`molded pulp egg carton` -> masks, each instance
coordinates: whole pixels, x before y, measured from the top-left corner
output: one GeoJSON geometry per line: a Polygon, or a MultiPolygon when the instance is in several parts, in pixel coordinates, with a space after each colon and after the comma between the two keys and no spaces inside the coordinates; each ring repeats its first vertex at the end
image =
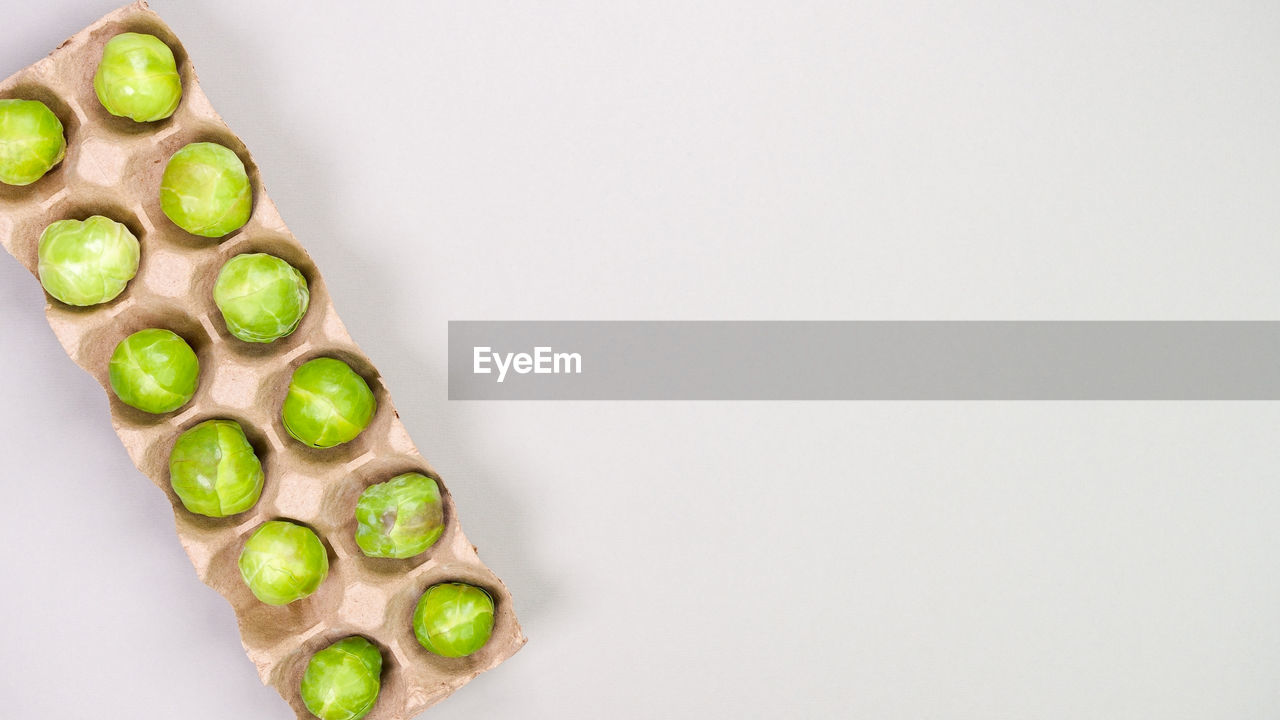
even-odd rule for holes
{"type": "Polygon", "coordinates": [[[383,687],[370,720],[408,719],[510,656],[525,643],[507,588],[481,561],[461,530],[451,496],[443,485],[445,532],[429,551],[408,560],[364,558],[354,541],[354,505],[363,488],[411,470],[440,479],[415,448],[376,369],[352,340],[335,311],[319,271],[286,226],[266,193],[250,153],[212,108],[176,35],[142,1],[111,13],[63,43],[51,55],[0,83],[0,98],[40,99],[61,118],[67,138],[66,159],[43,178],[27,187],[0,186],[0,236],[6,249],[35,275],[39,234],[52,221],[101,214],[126,224],[141,241],[140,272],[118,299],[90,308],[72,308],[47,298],[47,319],[70,357],[107,388],[114,427],[137,467],[171,498],[177,532],[200,578],[226,598],[237,614],[243,644],[264,682],[274,686],[301,717],[310,717],[299,697],[299,682],[312,653],[343,636],[364,635],[384,650],[383,687]],[[169,485],[167,456],[181,431],[211,418],[230,418],[240,422],[263,462],[266,480],[261,500],[249,512],[213,520],[186,512],[169,485]],[[193,236],[174,225],[160,210],[157,191],[166,162],[177,149],[196,141],[215,141],[235,151],[245,164],[254,189],[253,216],[242,229],[221,241],[193,236]],[[311,307],[296,333],[268,345],[248,344],[229,335],[212,299],[212,283],[225,260],[245,252],[269,252],[301,270],[310,285],[311,307]],[[321,356],[341,358],[368,381],[379,402],[372,424],[353,442],[326,450],[309,448],[286,435],[279,413],[293,370],[307,360],[321,356]],[[151,124],[110,116],[96,98],[91,82],[105,42],[126,30],[156,35],[174,50],[183,83],[182,103],[171,118],[151,124]],[[169,415],[150,415],[123,404],[108,390],[108,360],[118,340],[147,327],[168,328],[185,338],[200,357],[200,386],[192,402],[169,415]],[[240,579],[237,562],[242,543],[261,522],[285,518],[313,527],[330,551],[330,575],[314,595],[281,608],[258,602],[240,579]],[[414,638],[411,619],[416,601],[429,585],[459,580],[487,589],[496,603],[495,629],[487,645],[469,658],[448,659],[428,653],[414,638]]]}

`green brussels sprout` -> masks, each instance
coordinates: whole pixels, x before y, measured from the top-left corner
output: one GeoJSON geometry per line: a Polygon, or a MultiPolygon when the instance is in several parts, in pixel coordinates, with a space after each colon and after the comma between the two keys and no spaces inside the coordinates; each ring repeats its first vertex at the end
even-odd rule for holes
{"type": "Polygon", "coordinates": [[[168,413],[181,407],[191,400],[198,388],[199,364],[196,354],[185,340],[169,330],[161,329],[146,329],[128,336],[117,345],[109,362],[109,380],[113,391],[122,402],[145,412],[157,414],[168,413]]]}
{"type": "Polygon", "coordinates": [[[309,661],[301,683],[300,691],[305,707],[320,720],[359,720],[371,710],[378,698],[383,660],[380,650],[364,637],[353,636],[338,641],[314,654],[309,661]]]}
{"type": "Polygon", "coordinates": [[[430,587],[419,600],[413,618],[414,632],[421,645],[433,654],[453,658],[467,656],[479,650],[490,638],[494,623],[494,604],[489,594],[480,588],[462,583],[445,583],[430,587]]]}
{"type": "Polygon", "coordinates": [[[110,301],[118,296],[138,271],[140,256],[139,241],[125,225],[102,216],[94,215],[83,221],[67,219],[51,223],[41,234],[38,245],[38,273],[42,286],[57,300],[72,306],[89,306],[110,301]]]}
{"type": "Polygon", "coordinates": [[[262,602],[276,606],[285,605],[308,596],[315,592],[327,576],[329,567],[326,549],[317,535],[309,528],[287,521],[274,520],[263,523],[246,542],[239,557],[238,564],[242,578],[253,594],[262,602]]]}
{"type": "Polygon", "coordinates": [[[186,509],[192,513],[217,518],[238,514],[252,507],[260,497],[264,482],[262,465],[239,423],[231,420],[215,419],[197,424],[180,435],[171,453],[169,464],[171,485],[186,509]]]}
{"type": "Polygon", "coordinates": [[[410,472],[395,477],[388,481],[370,486],[361,494],[356,507],[356,540],[363,553],[370,557],[403,559],[419,554],[433,545],[443,533],[443,504],[438,485],[434,479],[415,472],[410,472]]]}
{"type": "Polygon", "coordinates": [[[208,142],[199,142],[186,145],[171,157],[162,176],[160,191],[160,205],[164,214],[178,226],[195,235],[206,237],[221,237],[242,227],[249,220],[252,204],[252,190],[244,165],[236,154],[224,146],[208,142]]]}
{"type": "Polygon", "coordinates": [[[291,334],[298,327],[308,308],[309,292],[306,280],[298,270],[284,260],[269,254],[257,253],[237,255],[224,264],[216,281],[213,292],[214,299],[231,334],[245,342],[268,343],[291,334]]]}
{"type": "Polygon", "coordinates": [[[137,122],[149,122],[167,118],[173,114],[182,97],[182,86],[172,51],[164,42],[151,35],[127,32],[115,36],[105,44],[94,79],[94,89],[101,104],[112,115],[130,118],[137,122]]]}
{"type": "Polygon", "coordinates": [[[65,157],[66,145],[62,123],[48,107],[38,100],[4,99],[0,101],[0,182],[17,186],[29,185],[42,177],[65,157]]]}
{"type": "Polygon", "coordinates": [[[328,448],[353,440],[368,426],[376,410],[376,399],[365,380],[345,363],[337,359],[322,357],[304,363],[293,374],[282,410],[282,419],[287,433],[299,441],[314,448],[328,448]]]}

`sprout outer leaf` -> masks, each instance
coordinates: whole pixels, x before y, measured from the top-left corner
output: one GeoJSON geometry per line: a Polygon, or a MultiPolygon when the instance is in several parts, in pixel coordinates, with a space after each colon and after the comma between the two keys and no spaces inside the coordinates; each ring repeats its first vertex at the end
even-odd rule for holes
{"type": "Polygon", "coordinates": [[[457,582],[439,584],[428,588],[417,604],[413,618],[415,636],[423,647],[436,655],[453,658],[471,655],[485,645],[491,636],[494,624],[494,603],[489,594],[479,587],[457,582]]]}
{"type": "Polygon", "coordinates": [[[315,593],[327,576],[329,567],[327,552],[319,537],[309,528],[284,520],[271,520],[260,525],[246,542],[239,557],[238,564],[242,578],[255,597],[269,605],[285,605],[315,593]]]}
{"type": "Polygon", "coordinates": [[[214,285],[213,296],[229,332],[245,342],[266,343],[288,336],[296,330],[309,307],[309,292],[306,279],[297,269],[281,258],[266,253],[251,253],[234,256],[224,264],[214,285]]]}
{"type": "Polygon", "coordinates": [[[239,423],[232,420],[214,419],[197,424],[180,435],[170,455],[170,483],[183,505],[189,512],[216,518],[237,514],[251,508],[260,498],[264,482],[262,465],[239,423]]]}
{"type": "Polygon", "coordinates": [[[34,100],[12,99],[0,99],[0,182],[17,186],[29,185],[42,177],[65,157],[66,143],[62,122],[44,103],[34,100]]]}
{"type": "Polygon", "coordinates": [[[71,219],[57,221],[44,228],[38,243],[38,274],[42,285],[49,294],[59,301],[72,306],[91,306],[115,299],[136,275],[140,259],[140,243],[126,225],[96,214],[83,221],[71,219]]]}
{"type": "Polygon", "coordinates": [[[243,163],[233,151],[219,144],[208,142],[197,142],[186,145],[171,157],[162,176],[160,191],[160,205],[164,214],[178,226],[195,235],[206,237],[221,237],[242,227],[249,219],[252,207],[252,188],[243,163]]]}
{"type": "Polygon", "coordinates": [[[109,362],[109,379],[112,390],[122,402],[145,412],[161,414],[176,410],[190,401],[198,388],[199,376],[199,363],[195,353],[185,340],[170,330],[152,328],[139,331],[127,337],[117,345],[109,362]]]}
{"type": "Polygon", "coordinates": [[[377,404],[375,396],[366,381],[345,363],[337,359],[322,357],[308,361],[294,371],[282,409],[282,421],[289,435],[312,448],[328,448],[353,440],[368,426],[376,410],[377,404]]]}
{"type": "Polygon", "coordinates": [[[434,479],[416,472],[401,474],[388,481],[370,486],[361,494],[356,507],[356,542],[367,557],[404,559],[417,555],[434,545],[443,532],[443,520],[444,508],[438,484],[434,479]]]}
{"type": "Polygon", "coordinates": [[[301,697],[308,710],[320,720],[360,720],[372,709],[378,698],[383,660],[381,651],[364,637],[351,636],[338,641],[315,653],[309,661],[300,686],[301,697]]]}
{"type": "Polygon", "coordinates": [[[182,85],[172,50],[161,40],[152,35],[128,32],[117,35],[106,43],[93,82],[96,95],[103,106],[112,115],[129,118],[137,122],[149,122],[169,118],[179,105],[182,95],[182,85]]]}

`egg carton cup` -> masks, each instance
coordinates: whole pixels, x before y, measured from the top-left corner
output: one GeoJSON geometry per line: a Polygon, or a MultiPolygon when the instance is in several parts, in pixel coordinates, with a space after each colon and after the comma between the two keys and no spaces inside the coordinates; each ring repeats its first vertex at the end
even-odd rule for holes
{"type": "Polygon", "coordinates": [[[70,357],[106,388],[114,427],[133,461],[171,500],[178,535],[201,580],[224,596],[235,610],[244,647],[263,681],[276,689],[302,719],[310,717],[299,696],[300,680],[312,653],[348,635],[363,635],[384,651],[382,690],[369,720],[407,720],[513,654],[526,642],[504,583],[484,565],[462,531],[449,490],[414,445],[376,368],[351,338],[333,306],[321,274],[267,195],[253,157],[210,105],[180,40],[143,1],[110,13],[59,45],[50,55],[0,83],[0,98],[40,99],[62,120],[67,140],[66,159],[37,182],[23,187],[0,185],[0,237],[6,250],[36,275],[38,236],[53,221],[103,215],[125,224],[141,242],[139,273],[120,296],[102,305],[75,309],[46,296],[47,321],[70,357]],[[169,484],[168,456],[180,432],[214,417],[239,421],[262,461],[267,480],[260,500],[251,510],[221,520],[194,515],[183,507],[169,484]],[[244,163],[253,187],[253,213],[247,225],[221,241],[193,236],[173,224],[159,209],[159,179],[170,156],[187,143],[213,141],[232,149],[244,163]],[[294,334],[270,344],[249,344],[230,336],[212,299],[212,285],[223,262],[245,252],[267,252],[287,260],[306,277],[312,302],[294,334]],[[370,384],[379,405],[370,426],[353,441],[324,451],[307,447],[287,435],[279,414],[293,370],[308,360],[323,356],[344,360],[370,384]],[[441,484],[445,532],[427,552],[406,560],[365,558],[354,541],[356,500],[364,488],[410,470],[424,473],[441,484]],[[169,119],[146,124],[110,115],[98,101],[91,83],[105,43],[116,34],[130,31],[155,35],[173,49],[183,84],[183,100],[169,119]],[[194,400],[173,413],[152,416],[121,403],[109,389],[108,360],[117,343],[134,331],[153,327],[169,329],[186,339],[200,359],[200,384],[194,400]],[[330,575],[314,595],[282,607],[267,606],[252,595],[239,576],[237,560],[244,541],[260,523],[284,518],[313,528],[329,549],[330,575]],[[472,656],[450,659],[431,654],[416,641],[411,617],[419,596],[434,583],[463,581],[484,588],[495,601],[495,627],[488,643],[472,656]]]}

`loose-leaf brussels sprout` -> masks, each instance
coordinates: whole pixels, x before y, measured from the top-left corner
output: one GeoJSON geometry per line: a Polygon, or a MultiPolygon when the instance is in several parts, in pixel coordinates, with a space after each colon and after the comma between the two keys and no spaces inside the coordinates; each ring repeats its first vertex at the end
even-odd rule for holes
{"type": "Polygon", "coordinates": [[[463,583],[446,583],[430,587],[419,600],[413,618],[414,632],[421,645],[434,654],[450,658],[467,656],[479,650],[490,638],[494,623],[494,605],[491,597],[483,589],[463,583]]]}
{"type": "Polygon", "coordinates": [[[109,362],[109,380],[113,391],[122,402],[143,411],[156,414],[171,412],[186,404],[194,395],[198,386],[199,364],[195,353],[185,340],[169,330],[159,329],[146,329],[128,336],[117,345],[109,362]]]}
{"type": "Polygon", "coordinates": [[[48,107],[38,100],[2,99],[0,103],[0,182],[11,185],[24,186],[32,183],[41,178],[64,158],[66,146],[62,123],[48,107]]]}
{"type": "Polygon", "coordinates": [[[221,237],[242,227],[250,217],[252,202],[252,188],[243,164],[236,154],[224,146],[208,142],[199,142],[186,145],[171,157],[162,176],[160,191],[160,205],[164,214],[180,227],[193,234],[205,237],[221,237]]]}
{"type": "Polygon", "coordinates": [[[291,334],[298,327],[309,306],[309,292],[306,280],[298,270],[284,260],[269,254],[256,253],[237,255],[224,264],[216,281],[213,292],[214,299],[231,334],[245,342],[268,343],[291,334]]]}
{"type": "Polygon", "coordinates": [[[38,275],[45,290],[60,302],[75,306],[89,306],[110,301],[118,296],[138,271],[140,256],[139,241],[126,226],[102,216],[94,215],[83,221],[67,219],[51,223],[41,234],[38,245],[38,275]]]}
{"type": "Polygon", "coordinates": [[[419,554],[433,545],[443,533],[443,504],[438,485],[434,479],[415,472],[410,472],[369,487],[360,496],[356,508],[356,540],[363,553],[370,557],[403,559],[419,554]]]}
{"type": "Polygon", "coordinates": [[[380,689],[380,677],[383,661],[381,652],[364,637],[353,636],[338,641],[314,654],[308,664],[300,686],[302,700],[309,711],[321,720],[358,720],[366,715],[376,703],[380,689]]]}
{"type": "Polygon", "coordinates": [[[127,32],[115,36],[106,43],[94,79],[94,89],[103,107],[113,115],[130,118],[138,122],[148,122],[167,118],[175,111],[182,97],[182,87],[173,52],[164,42],[151,35],[127,32]]]}
{"type": "Polygon", "coordinates": [[[264,603],[277,606],[287,604],[308,596],[317,590],[328,574],[328,559],[326,549],[316,534],[309,528],[286,521],[274,520],[263,523],[246,542],[239,558],[238,564],[242,578],[253,594],[264,603]]]}
{"type": "Polygon", "coordinates": [[[233,515],[251,508],[259,499],[265,481],[262,466],[239,423],[231,420],[214,419],[199,423],[180,435],[171,453],[169,464],[171,485],[186,509],[196,514],[217,518],[233,515]]]}
{"type": "Polygon", "coordinates": [[[294,372],[282,410],[282,419],[287,432],[302,443],[315,448],[329,448],[352,440],[366,428],[376,411],[376,400],[366,381],[345,363],[332,358],[322,357],[306,362],[294,372]]]}

